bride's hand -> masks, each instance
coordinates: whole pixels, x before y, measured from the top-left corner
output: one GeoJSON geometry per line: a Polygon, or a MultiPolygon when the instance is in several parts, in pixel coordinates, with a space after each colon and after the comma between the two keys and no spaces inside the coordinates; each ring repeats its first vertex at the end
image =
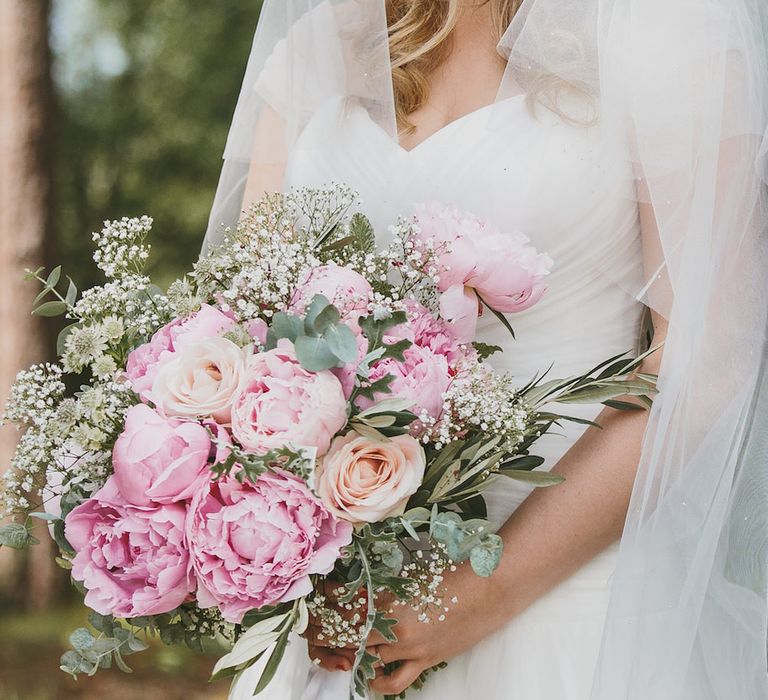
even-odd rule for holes
{"type": "MultiPolygon", "coordinates": [[[[406,605],[396,605],[389,614],[390,606],[378,605],[379,609],[387,610],[387,616],[397,620],[394,630],[398,640],[390,644],[377,633],[372,634],[368,641],[368,649],[382,660],[383,664],[396,664],[391,670],[378,669],[376,678],[371,682],[372,689],[381,694],[397,695],[411,685],[423,671],[463,653],[506,622],[493,596],[492,579],[479,578],[466,563],[453,572],[446,573],[442,596],[444,603],[449,609],[443,620],[439,620],[440,612],[436,611],[430,622],[419,622],[418,614],[406,605]]],[[[356,648],[329,648],[326,640],[317,638],[319,626],[312,619],[306,634],[309,644],[310,658],[319,659],[320,665],[328,670],[351,670],[356,648]]]]}
{"type": "Polygon", "coordinates": [[[478,577],[468,565],[459,565],[455,572],[446,574],[444,590],[442,594],[444,606],[449,608],[442,620],[440,610],[427,622],[419,621],[419,614],[408,606],[395,606],[393,617],[397,619],[394,631],[398,640],[392,644],[378,638],[370,640],[369,649],[378,655],[385,666],[377,670],[376,677],[369,686],[378,693],[385,695],[397,695],[412,685],[422,672],[457,656],[471,648],[503,624],[503,616],[493,597],[491,580],[478,577]]]}

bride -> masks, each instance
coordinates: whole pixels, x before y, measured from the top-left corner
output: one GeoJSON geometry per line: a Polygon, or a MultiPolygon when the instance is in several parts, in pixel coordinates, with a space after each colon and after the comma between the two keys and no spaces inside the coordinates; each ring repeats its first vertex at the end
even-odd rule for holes
{"type": "MultiPolygon", "coordinates": [[[[446,597],[457,601],[444,621],[424,624],[400,609],[394,643],[369,640],[393,671],[380,670],[371,687],[380,695],[404,692],[425,669],[449,661],[407,698],[557,700],[764,700],[768,695],[766,668],[767,413],[764,372],[767,303],[765,282],[766,204],[764,146],[768,100],[764,11],[757,0],[266,0],[229,139],[206,246],[263,192],[343,181],[356,189],[383,242],[389,225],[419,202],[438,200],[487,217],[508,232],[521,231],[556,261],[542,302],[514,318],[517,341],[506,337],[493,318],[481,318],[477,339],[505,347],[497,363],[523,383],[552,363],[552,376],[572,376],[617,353],[665,343],[641,368],[659,376],[659,394],[651,412],[585,406],[573,415],[598,422],[599,428],[570,424],[536,444],[544,466],[567,477],[561,486],[534,491],[509,482],[488,494],[489,514],[505,543],[502,564],[491,578],[479,579],[462,567],[445,579],[446,597]]],[[[310,626],[305,639],[295,638],[277,675],[262,697],[278,700],[329,700],[348,696],[350,651],[329,648],[310,626]]],[[[251,697],[258,666],[240,677],[231,697],[251,697]]]]}

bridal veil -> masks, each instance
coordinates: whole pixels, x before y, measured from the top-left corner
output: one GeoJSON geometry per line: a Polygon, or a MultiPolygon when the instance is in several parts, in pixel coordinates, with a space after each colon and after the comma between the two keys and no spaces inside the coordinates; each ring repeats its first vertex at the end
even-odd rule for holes
{"type": "MultiPolygon", "coordinates": [[[[622,146],[643,225],[642,287],[625,289],[669,320],[657,398],[652,408],[622,542],[591,700],[764,700],[768,698],[767,643],[768,615],[768,295],[768,5],[762,0],[526,0],[498,47],[508,64],[496,103],[524,94],[532,110],[546,110],[585,128],[597,120],[622,146]]],[[[215,244],[223,225],[233,225],[239,216],[247,179],[263,190],[279,190],[291,151],[302,146],[301,133],[317,108],[335,98],[363,105],[388,139],[397,136],[384,0],[265,0],[224,157],[224,165],[205,245],[215,244]]],[[[623,286],[639,275],[612,267],[602,271],[623,286]]],[[[496,129],[503,110],[491,110],[486,128],[496,129]]]]}

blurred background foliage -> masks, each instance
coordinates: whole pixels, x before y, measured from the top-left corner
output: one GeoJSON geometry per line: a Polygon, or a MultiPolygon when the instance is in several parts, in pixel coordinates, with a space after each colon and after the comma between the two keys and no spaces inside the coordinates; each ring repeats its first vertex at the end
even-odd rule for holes
{"type": "Polygon", "coordinates": [[[152,273],[162,285],[190,267],[199,250],[220,169],[221,157],[261,4],[258,0],[130,0],[54,0],[51,31],[56,99],[54,173],[54,227],[59,256],[78,282],[94,283],[94,272],[90,262],[91,234],[105,219],[146,213],[154,217],[152,273]]]}
{"type": "MultiPolygon", "coordinates": [[[[39,105],[48,104],[42,162],[34,167],[51,188],[36,205],[47,211],[37,245],[42,261],[61,263],[81,289],[99,282],[99,274],[91,262],[92,234],[105,219],[147,214],[155,219],[151,273],[162,287],[189,268],[199,252],[221,165],[221,157],[259,13],[261,0],[12,0],[38,4],[48,21],[49,55],[43,62],[51,80],[40,81],[39,105]]],[[[66,645],[68,632],[84,623],[86,614],[61,571],[38,573],[45,556],[25,560],[0,551],[0,614],[0,700],[46,700],[76,698],[208,699],[226,697],[226,683],[206,684],[214,659],[160,646],[130,659],[137,672],[129,676],[113,670],[76,683],[58,670],[58,659],[66,645]]],[[[16,344],[32,344],[29,330],[11,319],[10,333],[17,332],[16,344]]],[[[2,233],[6,240],[33,234],[6,227],[2,233]]],[[[14,29],[19,46],[25,42],[23,21],[14,29]]],[[[12,372],[35,360],[26,356],[12,372]]],[[[23,220],[25,201],[19,207],[23,220]]],[[[19,265],[3,267],[15,271],[19,265]]]]}

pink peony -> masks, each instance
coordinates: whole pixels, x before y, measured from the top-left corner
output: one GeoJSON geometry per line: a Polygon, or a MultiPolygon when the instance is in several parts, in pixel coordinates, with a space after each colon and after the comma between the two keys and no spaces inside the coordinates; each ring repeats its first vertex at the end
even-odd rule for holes
{"type": "Polygon", "coordinates": [[[127,412],[124,431],[116,441],[113,452],[114,479],[126,501],[137,506],[148,506],[154,503],[169,503],[186,499],[190,496],[208,461],[211,448],[211,442],[207,430],[197,423],[164,418],[143,403],[130,408],[127,412]]]}
{"type": "Polygon", "coordinates": [[[87,591],[84,603],[100,614],[130,617],[160,614],[177,608],[194,589],[184,537],[186,507],[180,503],[144,508],[127,504],[118,489],[117,480],[111,476],[102,489],[71,511],[65,520],[65,537],[76,553],[72,563],[72,577],[83,583],[87,591]]]}
{"type": "Polygon", "coordinates": [[[424,413],[435,419],[439,418],[443,405],[443,394],[450,385],[451,377],[448,363],[445,356],[436,354],[429,348],[413,345],[404,351],[405,362],[401,362],[389,357],[379,361],[371,368],[369,378],[372,383],[386,375],[392,375],[393,379],[389,386],[390,391],[376,394],[374,400],[359,396],[355,403],[364,409],[389,398],[400,398],[412,400],[413,404],[409,410],[418,415],[424,413]]]}
{"type": "Polygon", "coordinates": [[[375,440],[351,432],[344,436],[334,439],[331,448],[322,461],[317,473],[317,492],[330,512],[340,518],[355,523],[378,522],[388,517],[402,514],[410,496],[416,492],[422,483],[426,464],[425,453],[418,441],[409,435],[396,436],[385,441],[375,440]]]}
{"type": "Polygon", "coordinates": [[[173,347],[172,329],[181,322],[175,321],[157,330],[149,342],[139,346],[128,355],[126,366],[126,375],[130,381],[132,389],[143,399],[145,399],[151,387],[160,365],[165,357],[171,354],[173,347]]]}
{"type": "Polygon", "coordinates": [[[202,305],[201,309],[184,320],[177,319],[157,330],[149,342],[135,348],[128,356],[126,366],[126,374],[134,391],[144,400],[151,400],[150,393],[155,377],[160,367],[173,357],[174,352],[186,345],[193,345],[201,340],[218,336],[232,328],[236,322],[211,305],[202,305]]]}
{"type": "Polygon", "coordinates": [[[404,301],[408,318],[408,323],[393,329],[393,333],[409,340],[419,347],[427,348],[435,354],[444,356],[451,367],[459,358],[467,354],[467,350],[460,349],[458,339],[454,330],[444,319],[435,317],[427,308],[414,299],[409,298],[404,301]]]}
{"type": "Polygon", "coordinates": [[[356,322],[358,317],[366,313],[369,298],[372,288],[366,279],[352,269],[331,263],[313,269],[305,279],[299,284],[291,302],[289,309],[292,313],[303,314],[315,295],[324,295],[339,311],[343,320],[356,322]]]}
{"type": "Polygon", "coordinates": [[[198,582],[198,602],[201,607],[219,606],[225,619],[238,624],[248,610],[295,599],[312,592],[311,574],[329,574],[333,568],[342,548],[351,542],[352,528],[348,523],[336,520],[298,477],[280,470],[265,473],[255,482],[240,483],[232,476],[215,482],[207,481],[192,500],[187,521],[187,535],[194,569],[198,582]]]}
{"type": "Polygon", "coordinates": [[[282,339],[275,350],[253,354],[247,367],[244,383],[232,406],[232,436],[245,448],[262,454],[290,443],[296,446],[315,447],[321,455],[327,450],[332,437],[345,425],[347,418],[347,405],[340,381],[330,371],[312,372],[303,369],[296,358],[292,343],[282,339]]]}
{"type": "Polygon", "coordinates": [[[451,207],[430,204],[418,206],[417,215],[421,237],[425,240],[431,239],[439,253],[440,273],[439,289],[442,293],[440,304],[441,315],[453,325],[460,342],[470,342],[474,337],[479,309],[480,296],[494,310],[504,313],[522,312],[537,302],[546,290],[543,281],[553,264],[548,255],[537,253],[526,236],[519,232],[503,233],[489,222],[451,207]]]}
{"type": "Polygon", "coordinates": [[[194,345],[204,340],[222,335],[233,328],[237,324],[232,318],[215,307],[204,303],[199,310],[173,328],[171,332],[174,339],[174,351],[186,346],[194,345]]]}

